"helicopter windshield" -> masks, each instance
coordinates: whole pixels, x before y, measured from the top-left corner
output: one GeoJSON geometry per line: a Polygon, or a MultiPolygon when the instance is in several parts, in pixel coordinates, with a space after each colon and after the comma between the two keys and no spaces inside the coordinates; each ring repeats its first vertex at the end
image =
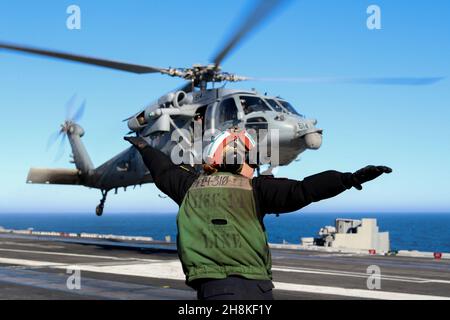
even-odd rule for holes
{"type": "Polygon", "coordinates": [[[283,109],[275,100],[271,99],[266,99],[266,100],[273,109],[278,112],[285,112],[287,111],[283,109]]]}
{"type": "Polygon", "coordinates": [[[258,97],[248,96],[240,96],[240,100],[244,113],[247,114],[258,111],[272,111],[262,99],[258,97]]]}
{"type": "Polygon", "coordinates": [[[291,104],[286,101],[281,100],[277,100],[281,105],[291,113],[299,116],[304,117],[303,115],[299,114],[291,104]]]}

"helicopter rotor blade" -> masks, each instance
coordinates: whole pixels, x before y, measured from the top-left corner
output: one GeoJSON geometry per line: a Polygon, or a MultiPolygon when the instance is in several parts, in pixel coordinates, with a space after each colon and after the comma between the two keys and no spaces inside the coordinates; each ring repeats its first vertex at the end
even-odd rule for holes
{"type": "Polygon", "coordinates": [[[75,103],[77,98],[77,94],[74,94],[67,102],[65,106],[66,116],[65,120],[70,120],[75,112],[75,103]]]}
{"type": "Polygon", "coordinates": [[[65,152],[65,144],[67,136],[67,134],[66,133],[62,133],[62,137],[60,141],[56,155],[54,160],[55,162],[60,160],[64,154],[65,152]]]}
{"type": "Polygon", "coordinates": [[[62,134],[64,134],[59,130],[56,132],[55,132],[49,136],[46,147],[46,151],[49,151],[51,147],[55,144],[61,135],[62,134]]]}
{"type": "Polygon", "coordinates": [[[222,62],[239,43],[248,35],[260,25],[263,21],[267,20],[270,15],[283,4],[287,4],[290,0],[260,0],[259,3],[254,6],[253,9],[248,12],[246,16],[242,21],[244,21],[234,32],[227,42],[223,45],[221,50],[216,54],[212,60],[217,69],[222,62]]]}
{"type": "Polygon", "coordinates": [[[86,100],[84,100],[80,107],[76,111],[71,119],[71,121],[76,123],[81,120],[84,114],[86,105],[86,100]]]}
{"type": "Polygon", "coordinates": [[[58,161],[61,158],[65,151],[65,141],[67,137],[66,128],[68,122],[77,122],[81,119],[83,115],[85,110],[86,100],[84,100],[80,107],[75,111],[75,105],[77,94],[74,94],[68,101],[65,106],[66,116],[65,123],[61,125],[61,129],[56,132],[51,134],[47,142],[46,151],[47,151],[61,138],[56,155],[54,161],[58,161]]]}
{"type": "Polygon", "coordinates": [[[389,85],[420,86],[425,85],[431,85],[443,80],[446,77],[310,77],[312,78],[304,77],[291,77],[286,78],[247,78],[247,80],[252,81],[286,82],[312,84],[344,84],[389,85]]]}
{"type": "Polygon", "coordinates": [[[85,56],[61,52],[42,49],[0,42],[0,49],[4,49],[14,51],[21,52],[48,57],[65,60],[87,64],[118,70],[139,74],[160,73],[167,74],[169,70],[162,68],[140,65],[127,63],[104,59],[85,56]]]}

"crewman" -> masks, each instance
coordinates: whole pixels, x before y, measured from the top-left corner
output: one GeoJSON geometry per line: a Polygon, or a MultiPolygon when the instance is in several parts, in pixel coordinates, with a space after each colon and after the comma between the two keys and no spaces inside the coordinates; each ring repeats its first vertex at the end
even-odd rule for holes
{"type": "Polygon", "coordinates": [[[256,146],[252,138],[244,131],[231,129],[216,137],[209,147],[203,173],[199,174],[182,166],[174,165],[168,156],[148,144],[145,139],[138,137],[126,137],[139,151],[157,187],[180,206],[177,218],[178,235],[177,240],[178,254],[181,261],[187,284],[196,290],[198,299],[203,300],[273,300],[272,288],[271,254],[268,245],[263,219],[266,214],[278,214],[296,211],[312,203],[333,197],[351,188],[362,189],[362,184],[393,170],[384,166],[368,166],[353,173],[343,173],[336,171],[327,171],[308,177],[301,181],[265,176],[253,177],[253,169],[249,164],[248,154],[256,146]]]}

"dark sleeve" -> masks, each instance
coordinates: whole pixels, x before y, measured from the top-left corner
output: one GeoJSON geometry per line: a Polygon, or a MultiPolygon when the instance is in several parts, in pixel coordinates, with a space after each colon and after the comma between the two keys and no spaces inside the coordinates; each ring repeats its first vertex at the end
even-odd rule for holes
{"type": "Polygon", "coordinates": [[[328,171],[305,178],[302,182],[283,178],[275,178],[272,176],[261,176],[253,179],[252,182],[255,198],[260,215],[271,213],[286,213],[298,210],[308,205],[313,202],[315,202],[333,197],[352,187],[351,177],[352,173],[343,173],[335,171],[328,171]]]}
{"type": "Polygon", "coordinates": [[[155,184],[159,189],[173,200],[180,206],[184,198],[186,193],[194,181],[198,178],[198,174],[188,168],[181,166],[174,165],[169,157],[159,150],[149,146],[140,151],[143,160],[150,172],[153,180],[155,184]]]}

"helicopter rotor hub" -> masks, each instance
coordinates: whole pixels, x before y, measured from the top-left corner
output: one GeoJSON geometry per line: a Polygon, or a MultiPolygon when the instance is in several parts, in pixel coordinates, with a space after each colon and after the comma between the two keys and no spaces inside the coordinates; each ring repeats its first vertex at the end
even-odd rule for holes
{"type": "Polygon", "coordinates": [[[186,80],[191,81],[197,84],[204,82],[220,82],[227,81],[232,82],[243,81],[247,80],[247,78],[226,72],[222,72],[220,66],[212,65],[204,65],[196,64],[189,68],[169,68],[165,73],[173,77],[180,77],[186,80]]]}

